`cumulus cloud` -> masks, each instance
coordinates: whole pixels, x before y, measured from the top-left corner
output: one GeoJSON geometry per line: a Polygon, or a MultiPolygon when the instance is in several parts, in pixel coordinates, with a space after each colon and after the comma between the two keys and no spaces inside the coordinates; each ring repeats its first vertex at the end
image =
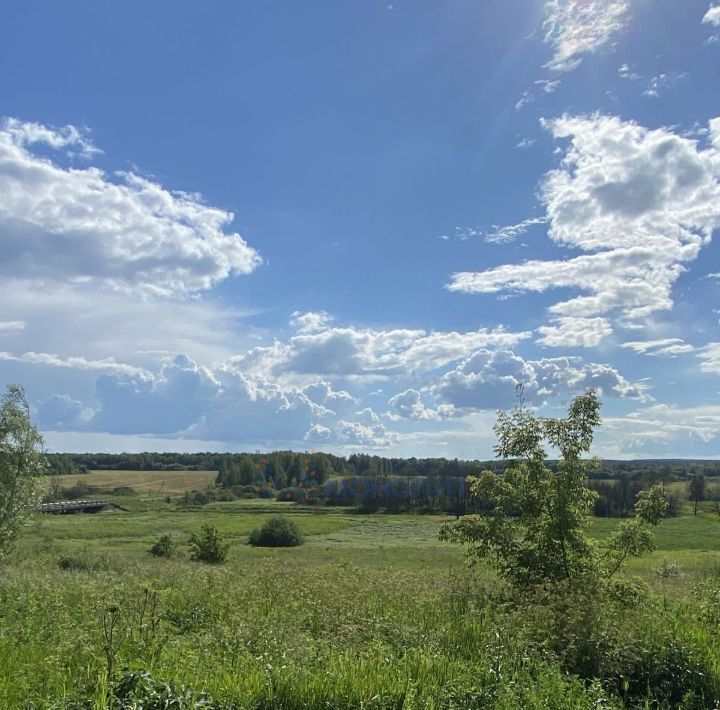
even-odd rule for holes
{"type": "Polygon", "coordinates": [[[271,346],[257,348],[234,360],[236,366],[242,369],[276,376],[289,373],[358,378],[390,378],[430,371],[456,361],[480,347],[510,347],[531,336],[530,332],[510,332],[501,327],[461,333],[455,332],[429,332],[422,330],[400,329],[381,330],[346,327],[328,327],[317,332],[302,332],[294,336],[286,343],[276,342],[271,346]]]}
{"type": "Polygon", "coordinates": [[[544,25],[545,41],[554,47],[554,56],[546,66],[553,71],[565,72],[575,69],[581,62],[585,55],[595,53],[609,44],[613,36],[624,28],[629,18],[630,0],[549,0],[545,5],[546,19],[544,25]]]}
{"type": "Polygon", "coordinates": [[[449,417],[454,415],[454,410],[452,406],[446,405],[441,405],[434,409],[425,405],[422,399],[422,395],[418,390],[410,388],[392,397],[388,402],[390,409],[389,414],[391,418],[398,417],[418,421],[435,421],[449,417]]]}
{"type": "Polygon", "coordinates": [[[606,396],[628,398],[642,398],[640,387],[629,382],[612,366],[600,364],[585,364],[578,358],[547,358],[539,360],[526,360],[513,352],[500,350],[496,351],[480,350],[442,376],[428,389],[439,401],[462,413],[478,410],[506,408],[513,403],[517,386],[522,384],[528,402],[541,403],[548,398],[576,395],[591,387],[606,396]]]}
{"type": "Polygon", "coordinates": [[[632,341],[624,343],[622,347],[630,349],[637,353],[652,356],[664,356],[675,357],[681,354],[693,352],[696,348],[679,338],[669,338],[665,339],[642,341],[632,341]]]}
{"type": "Polygon", "coordinates": [[[710,24],[716,27],[720,27],[720,5],[716,5],[714,6],[710,6],[703,18],[702,22],[706,24],[710,24]]]}
{"type": "Polygon", "coordinates": [[[703,148],[697,142],[664,129],[650,130],[614,117],[598,116],[585,117],[563,117],[545,124],[557,139],[570,139],[570,145],[559,168],[546,175],[540,193],[548,214],[550,239],[560,246],[578,249],[589,253],[564,260],[535,260],[501,266],[478,273],[468,272],[453,274],[449,290],[471,293],[542,291],[562,287],[578,289],[587,293],[552,305],[548,312],[555,321],[550,327],[562,330],[563,318],[600,319],[614,313],[623,324],[634,325],[656,311],[672,309],[671,288],[688,263],[696,258],[720,222],[720,121],[710,122],[710,146],[703,148]]]}
{"type": "Polygon", "coordinates": [[[66,395],[54,394],[35,405],[34,411],[35,421],[40,427],[59,431],[85,428],[94,415],[94,410],[83,403],[66,395]]]}
{"type": "MultiPolygon", "coordinates": [[[[293,387],[240,371],[230,362],[211,367],[202,366],[184,354],[164,361],[159,370],[150,372],[114,363],[86,363],[77,358],[66,361],[50,358],[50,364],[107,370],[96,380],[95,401],[92,406],[64,394],[53,394],[35,405],[36,417],[40,426],[58,431],[75,430],[123,435],[148,435],[183,439],[232,442],[274,447],[292,445],[301,446],[303,442],[323,441],[336,446],[383,448],[396,441],[396,435],[387,430],[376,413],[369,407],[358,409],[358,400],[345,391],[335,389],[326,381],[315,382],[302,388],[293,387]]],[[[34,357],[30,361],[36,364],[47,364],[46,359],[34,357]]]]}
{"type": "Polygon", "coordinates": [[[299,311],[294,311],[291,316],[290,325],[300,332],[314,332],[325,329],[332,320],[332,318],[326,311],[312,312],[312,311],[303,313],[299,311]]]}
{"type": "Polygon", "coordinates": [[[170,190],[133,172],[119,172],[109,176],[97,167],[64,166],[61,161],[72,151],[87,159],[98,152],[82,131],[72,126],[57,129],[7,118],[0,126],[0,241],[3,251],[0,276],[98,284],[115,289],[167,296],[183,296],[208,289],[232,274],[248,274],[260,264],[260,256],[238,233],[225,231],[234,218],[230,212],[205,204],[199,195],[170,190]],[[44,154],[49,151],[56,153],[53,160],[44,154]]]}

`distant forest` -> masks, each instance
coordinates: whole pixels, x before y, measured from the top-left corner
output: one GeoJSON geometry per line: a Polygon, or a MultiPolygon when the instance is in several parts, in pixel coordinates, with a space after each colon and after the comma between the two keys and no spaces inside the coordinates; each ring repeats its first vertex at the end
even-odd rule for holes
{"type": "MultiPolygon", "coordinates": [[[[483,470],[502,471],[507,462],[496,460],[464,460],[440,458],[390,458],[360,454],[343,457],[325,453],[301,453],[289,451],[280,451],[269,453],[152,453],[124,454],[86,453],[82,454],[64,453],[47,453],[51,475],[81,474],[93,469],[161,471],[184,470],[219,470],[219,483],[226,486],[255,484],[259,479],[273,483],[275,488],[283,488],[294,479],[298,482],[310,479],[320,484],[333,477],[363,476],[367,477],[386,476],[467,477],[483,470]]],[[[624,478],[635,481],[653,482],[683,480],[701,472],[706,477],[720,477],[720,461],[681,459],[645,459],[641,460],[603,460],[590,476],[595,479],[604,480],[624,478]]],[[[548,463],[552,469],[555,462],[548,463]]]]}
{"type": "MultiPolygon", "coordinates": [[[[280,451],[266,454],[228,454],[206,453],[191,454],[153,453],[129,454],[47,454],[51,474],[82,474],[96,469],[157,471],[200,470],[217,471],[215,486],[184,493],[183,505],[200,506],[217,501],[230,501],[239,498],[269,498],[300,503],[323,503],[327,505],[357,506],[366,510],[400,510],[424,512],[450,512],[459,515],[484,509],[490,502],[475,500],[465,483],[466,477],[488,469],[500,473],[507,466],[507,461],[468,461],[440,458],[416,459],[388,458],[359,454],[342,457],[326,453],[280,451]]],[[[632,514],[638,493],[653,483],[688,480],[698,475],[708,479],[720,476],[720,461],[661,460],[614,461],[606,459],[593,470],[589,487],[598,492],[592,511],[600,517],[625,517],[632,514]]],[[[63,498],[81,498],[101,492],[79,481],[69,488],[59,487],[52,496],[63,498]]],[[[681,505],[674,494],[669,514],[675,514],[681,505]]],[[[552,468],[558,464],[552,461],[547,464],[552,468]]]]}

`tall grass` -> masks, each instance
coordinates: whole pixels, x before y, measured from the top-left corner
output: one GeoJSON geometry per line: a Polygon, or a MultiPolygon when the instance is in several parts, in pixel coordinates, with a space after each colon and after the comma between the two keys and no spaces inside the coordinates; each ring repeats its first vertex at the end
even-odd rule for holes
{"type": "MultiPolygon", "coordinates": [[[[457,550],[439,545],[428,532],[439,522],[396,518],[353,519],[297,516],[304,533],[315,532],[304,547],[288,550],[254,550],[242,544],[241,532],[255,525],[259,516],[248,515],[248,520],[223,519],[224,528],[235,531],[236,541],[228,565],[213,567],[183,559],[156,559],[147,554],[146,536],[162,527],[130,515],[118,526],[121,515],[105,517],[106,538],[99,520],[64,519],[30,530],[24,544],[0,579],[0,708],[110,708],[112,685],[126,668],[143,669],[175,688],[213,697],[220,707],[253,708],[607,708],[668,702],[645,682],[666,682],[675,671],[706,674],[708,682],[676,681],[687,707],[710,707],[720,669],[717,629],[708,622],[717,611],[692,599],[670,601],[650,594],[640,606],[615,608],[615,616],[596,626],[605,644],[595,683],[570,665],[569,656],[545,641],[546,606],[521,609],[500,603],[498,584],[483,567],[464,568],[457,550]],[[117,606],[117,622],[110,644],[107,631],[107,618],[117,606]],[[75,563],[69,566],[60,561],[71,552],[75,563]]],[[[196,529],[207,515],[167,516],[180,531],[196,529]]]]}

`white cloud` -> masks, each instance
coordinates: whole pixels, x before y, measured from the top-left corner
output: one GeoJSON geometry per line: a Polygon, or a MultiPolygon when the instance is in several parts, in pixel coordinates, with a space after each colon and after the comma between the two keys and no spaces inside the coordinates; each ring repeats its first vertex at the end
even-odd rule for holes
{"type": "Polygon", "coordinates": [[[642,79],[642,75],[635,72],[626,62],[619,67],[618,71],[618,75],[622,78],[627,80],[634,81],[642,79]]]}
{"type": "Polygon", "coordinates": [[[720,374],[720,342],[712,342],[699,349],[698,357],[701,361],[700,370],[705,373],[720,374]]]}
{"type": "Polygon", "coordinates": [[[547,398],[577,395],[591,387],[606,396],[628,398],[642,398],[641,388],[629,382],[612,366],[600,364],[585,364],[578,358],[546,358],[534,361],[524,359],[513,352],[480,350],[438,379],[428,390],[440,402],[451,406],[460,412],[505,408],[513,404],[517,385],[523,385],[528,403],[541,403],[547,398]]]}
{"type": "Polygon", "coordinates": [[[546,66],[553,71],[560,72],[570,71],[579,65],[585,55],[595,53],[608,44],[613,36],[623,29],[629,18],[630,0],[550,0],[545,4],[546,18],[544,25],[545,41],[554,47],[554,56],[546,66]]]}
{"type": "Polygon", "coordinates": [[[651,98],[659,98],[662,93],[687,77],[686,73],[663,73],[651,78],[647,88],[643,93],[644,96],[651,98]]]}
{"type": "Polygon", "coordinates": [[[560,317],[553,320],[553,325],[539,327],[538,331],[542,337],[538,340],[539,344],[551,347],[595,347],[612,333],[612,327],[608,319],[600,317],[594,318],[572,317],[560,317]]]}
{"type": "Polygon", "coordinates": [[[520,98],[516,101],[515,106],[515,110],[519,111],[523,109],[527,105],[535,100],[535,97],[533,93],[529,91],[525,91],[520,98]]]}
{"type": "Polygon", "coordinates": [[[442,405],[434,409],[427,406],[422,400],[422,395],[418,390],[410,388],[392,397],[388,402],[390,409],[389,416],[392,418],[403,418],[418,421],[435,421],[449,417],[454,415],[454,407],[447,405],[442,405]]]}
{"type": "Polygon", "coordinates": [[[0,288],[3,294],[3,314],[24,323],[26,327],[1,331],[2,349],[17,353],[32,351],[54,352],[65,358],[81,352],[88,359],[103,359],[111,355],[120,360],[151,366],[162,355],[184,352],[201,361],[220,361],[251,345],[258,331],[247,324],[237,327],[244,317],[255,313],[217,304],[212,298],[195,299],[147,299],[138,294],[127,294],[95,287],[91,284],[62,284],[0,277],[0,288]]]}
{"type": "Polygon", "coordinates": [[[710,24],[717,27],[720,27],[720,5],[716,5],[714,6],[710,6],[703,18],[702,22],[706,24],[710,24]]]}
{"type": "Polygon", "coordinates": [[[528,138],[524,138],[518,142],[514,147],[521,150],[527,149],[535,145],[536,141],[535,139],[528,138]]]}
{"type": "Polygon", "coordinates": [[[544,291],[562,286],[590,293],[559,302],[549,308],[551,318],[595,318],[615,314],[624,325],[632,325],[656,311],[672,309],[671,288],[689,261],[694,260],[720,222],[720,122],[710,122],[712,146],[702,150],[696,142],[665,129],[650,130],[614,117],[597,116],[587,117],[563,117],[546,124],[556,138],[570,138],[571,144],[559,168],[546,175],[541,192],[550,224],[548,235],[556,244],[591,253],[563,260],[545,261],[536,260],[501,266],[478,273],[468,272],[453,274],[449,290],[471,293],[495,293],[505,291],[544,291]]]}
{"type": "Polygon", "coordinates": [[[248,274],[260,264],[260,257],[237,233],[224,231],[234,218],[231,213],[205,204],[197,194],[169,190],[132,172],[124,172],[109,176],[97,167],[66,167],[34,150],[39,144],[52,150],[75,149],[84,157],[91,157],[96,150],[81,131],[71,126],[59,129],[8,119],[0,125],[0,244],[3,250],[0,276],[96,284],[115,289],[167,296],[183,296],[207,289],[232,274],[248,274]]]}
{"type": "Polygon", "coordinates": [[[533,226],[545,224],[549,221],[543,216],[538,218],[530,218],[516,224],[503,226],[493,225],[491,230],[485,234],[485,241],[489,243],[499,244],[503,244],[511,242],[524,233],[533,226]]]}
{"type": "Polygon", "coordinates": [[[559,88],[561,84],[561,80],[552,80],[543,79],[533,82],[538,86],[546,93],[553,93],[559,88]]]}
{"type": "Polygon", "coordinates": [[[313,375],[372,379],[402,377],[430,371],[445,366],[466,356],[471,352],[481,347],[510,347],[531,336],[530,332],[510,332],[501,327],[492,330],[484,329],[464,333],[452,332],[429,332],[422,330],[398,329],[386,330],[328,327],[317,332],[296,334],[286,343],[275,342],[272,346],[259,347],[233,360],[237,368],[276,377],[285,374],[313,375]]]}
{"type": "Polygon", "coordinates": [[[85,159],[89,159],[98,154],[103,153],[89,139],[87,130],[81,130],[71,125],[63,127],[50,127],[34,122],[24,122],[14,118],[6,118],[2,123],[2,131],[8,135],[16,145],[29,146],[35,144],[43,144],[55,150],[68,149],[66,153],[72,158],[76,155],[85,159]]]}
{"type": "Polygon", "coordinates": [[[642,456],[653,455],[680,456],[684,457],[708,453],[707,446],[718,439],[720,432],[720,406],[706,405],[691,407],[683,407],[672,404],[655,404],[636,410],[623,417],[604,417],[599,442],[610,457],[614,454],[642,456]]]}
{"type": "Polygon", "coordinates": [[[61,431],[71,429],[80,429],[85,428],[94,415],[94,410],[81,402],[66,395],[54,394],[34,406],[35,421],[39,427],[61,431]]]}
{"type": "Polygon", "coordinates": [[[623,343],[622,347],[630,349],[637,353],[652,356],[664,356],[675,357],[678,355],[693,352],[696,348],[679,338],[668,338],[648,341],[634,341],[623,343]]]}
{"type": "Polygon", "coordinates": [[[89,360],[80,356],[75,356],[64,358],[52,353],[29,352],[19,355],[0,351],[0,361],[11,362],[17,362],[35,365],[40,365],[78,370],[98,371],[129,375],[146,379],[151,375],[144,369],[123,363],[118,363],[111,357],[100,360],[89,360]]]}
{"type": "Polygon", "coordinates": [[[325,329],[332,320],[332,318],[326,311],[312,312],[312,311],[303,313],[299,311],[294,311],[291,316],[290,325],[300,332],[316,332],[325,329]]]}
{"type": "Polygon", "coordinates": [[[12,321],[0,321],[0,333],[4,332],[17,331],[21,331],[25,330],[26,325],[25,321],[19,320],[12,321]]]}

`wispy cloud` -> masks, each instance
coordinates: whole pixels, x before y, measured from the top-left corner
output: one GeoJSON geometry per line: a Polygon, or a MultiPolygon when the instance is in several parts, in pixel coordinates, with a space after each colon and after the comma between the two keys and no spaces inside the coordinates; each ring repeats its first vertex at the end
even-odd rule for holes
{"type": "Polygon", "coordinates": [[[622,347],[630,349],[639,354],[643,354],[655,357],[662,356],[675,357],[682,354],[690,353],[695,351],[695,347],[678,338],[669,338],[664,339],[641,341],[632,341],[623,343],[622,347]]]}
{"type": "Polygon", "coordinates": [[[503,226],[493,225],[490,231],[484,233],[484,238],[486,242],[494,244],[505,244],[513,241],[526,232],[533,226],[545,224],[549,221],[547,217],[537,217],[527,219],[519,223],[503,226]]]}
{"type": "Polygon", "coordinates": [[[643,93],[644,96],[651,98],[658,98],[666,91],[676,85],[687,77],[687,73],[662,73],[651,78],[647,87],[643,93]]]}
{"type": "Polygon", "coordinates": [[[550,0],[545,4],[546,18],[544,25],[545,41],[554,47],[554,56],[546,66],[553,71],[565,72],[575,69],[582,61],[585,55],[595,53],[609,44],[613,36],[624,28],[629,18],[630,0],[550,0]]]}

